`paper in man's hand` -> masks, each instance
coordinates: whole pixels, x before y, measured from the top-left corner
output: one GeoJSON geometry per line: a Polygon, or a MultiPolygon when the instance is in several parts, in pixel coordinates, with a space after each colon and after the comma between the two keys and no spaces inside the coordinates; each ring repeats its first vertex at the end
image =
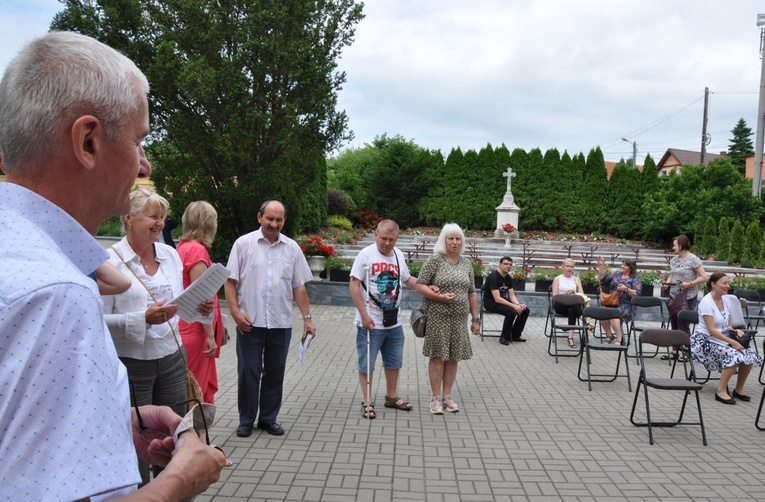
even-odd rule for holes
{"type": "Polygon", "coordinates": [[[309,332],[302,338],[298,351],[299,359],[300,363],[302,363],[305,354],[311,342],[314,337],[313,333],[309,332]]]}

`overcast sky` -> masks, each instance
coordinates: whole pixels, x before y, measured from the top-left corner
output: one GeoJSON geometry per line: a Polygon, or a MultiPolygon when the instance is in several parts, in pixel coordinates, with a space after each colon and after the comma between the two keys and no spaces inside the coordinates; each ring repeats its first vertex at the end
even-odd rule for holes
{"type": "MultiPolygon", "coordinates": [[[[668,147],[700,151],[705,86],[710,90],[708,131],[711,135],[710,154],[727,150],[733,126],[742,117],[755,132],[761,69],[757,13],[765,13],[765,3],[752,0],[648,0],[634,1],[611,0],[370,0],[364,3],[366,18],[358,25],[354,44],[344,50],[339,68],[347,73],[347,82],[339,96],[339,107],[346,110],[355,138],[349,146],[362,146],[381,134],[400,135],[428,149],[440,149],[446,156],[452,148],[479,149],[490,143],[495,146],[568,150],[572,155],[600,145],[607,161],[632,157],[632,146],[621,140],[637,141],[639,165],[648,152],[658,161],[668,147]]],[[[56,0],[0,0],[0,69],[4,68],[23,42],[46,32],[54,14],[63,8],[56,0]]]]}

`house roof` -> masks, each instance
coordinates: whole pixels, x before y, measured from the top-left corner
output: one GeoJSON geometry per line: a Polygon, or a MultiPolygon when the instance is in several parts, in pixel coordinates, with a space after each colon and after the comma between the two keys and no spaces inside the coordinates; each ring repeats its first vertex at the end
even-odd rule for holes
{"type": "MultiPolygon", "coordinates": [[[[611,176],[613,172],[613,171],[618,163],[616,162],[609,161],[605,161],[605,167],[607,171],[607,177],[609,180],[611,176]]],[[[638,164],[637,169],[642,172],[643,166],[638,164]]]]}
{"type": "MultiPolygon", "coordinates": [[[[657,168],[660,170],[664,168],[682,167],[687,164],[697,165],[701,163],[701,153],[696,151],[692,151],[673,148],[669,148],[657,164],[657,168]]],[[[705,154],[704,163],[707,164],[713,160],[721,157],[723,155],[706,152],[705,154]]]]}

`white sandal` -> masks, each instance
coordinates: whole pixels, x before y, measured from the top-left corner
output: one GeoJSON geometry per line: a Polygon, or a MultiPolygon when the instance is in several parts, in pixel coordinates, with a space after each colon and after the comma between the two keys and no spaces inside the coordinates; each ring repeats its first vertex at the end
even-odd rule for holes
{"type": "Polygon", "coordinates": [[[431,414],[439,415],[443,415],[442,399],[441,396],[433,396],[430,403],[430,410],[431,414]]]}
{"type": "Polygon", "coordinates": [[[455,403],[451,397],[451,395],[444,395],[443,398],[443,406],[446,410],[447,411],[454,413],[459,412],[459,406],[455,403]]]}

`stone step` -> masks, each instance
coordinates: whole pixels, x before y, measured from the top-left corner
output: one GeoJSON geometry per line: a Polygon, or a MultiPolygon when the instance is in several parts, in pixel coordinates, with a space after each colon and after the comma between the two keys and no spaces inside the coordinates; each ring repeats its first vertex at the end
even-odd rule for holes
{"type": "MultiPolygon", "coordinates": [[[[660,249],[648,248],[636,244],[599,243],[559,241],[514,240],[511,248],[505,248],[505,239],[483,238],[468,238],[465,254],[479,258],[489,267],[494,267],[502,256],[512,256],[518,266],[523,259],[523,252],[527,254],[526,265],[531,268],[553,268],[560,265],[564,259],[570,256],[576,261],[576,272],[580,273],[595,265],[597,256],[604,256],[611,267],[617,267],[622,259],[634,259],[637,253],[639,270],[666,270],[670,259],[675,255],[660,249]]],[[[424,260],[432,254],[432,248],[437,236],[400,235],[396,246],[404,252],[408,259],[417,260],[424,260]]],[[[732,266],[726,262],[703,260],[703,265],[708,273],[720,271],[736,275],[764,275],[765,271],[732,266]]],[[[338,255],[353,260],[360,250],[374,242],[373,233],[368,233],[354,245],[336,245],[335,249],[338,255]]]]}

